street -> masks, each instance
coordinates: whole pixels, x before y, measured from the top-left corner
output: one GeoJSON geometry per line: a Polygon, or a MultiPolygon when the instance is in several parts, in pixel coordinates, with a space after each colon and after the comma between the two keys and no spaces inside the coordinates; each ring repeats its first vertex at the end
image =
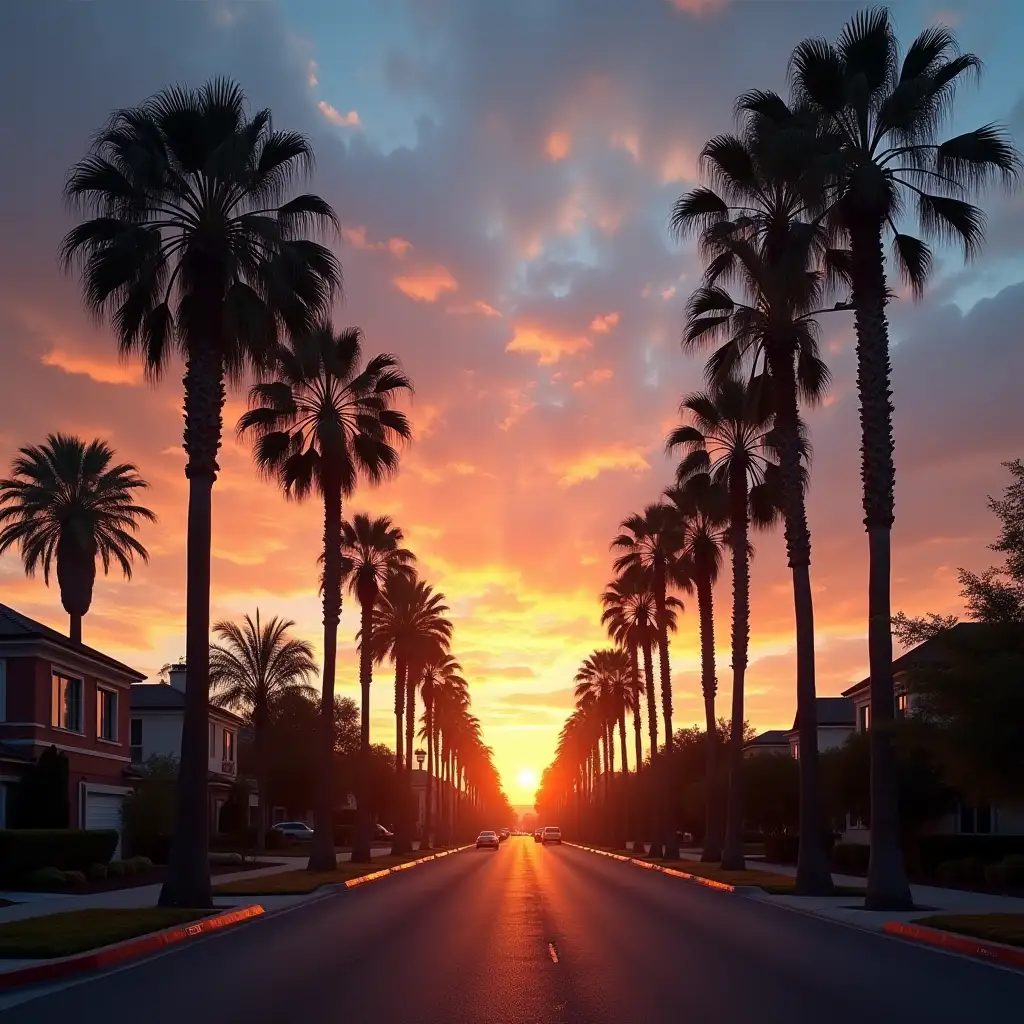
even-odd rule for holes
{"type": "Polygon", "coordinates": [[[335,1024],[339,1021],[380,1024],[643,1024],[772,1022],[828,1024],[1016,1019],[1024,1002],[1024,976],[623,865],[571,847],[541,847],[528,837],[512,837],[497,851],[471,850],[205,940],[188,943],[158,957],[11,1007],[3,1015],[4,1024],[72,1020],[79,1024],[107,1024],[124,1013],[153,1024],[335,1024]]]}

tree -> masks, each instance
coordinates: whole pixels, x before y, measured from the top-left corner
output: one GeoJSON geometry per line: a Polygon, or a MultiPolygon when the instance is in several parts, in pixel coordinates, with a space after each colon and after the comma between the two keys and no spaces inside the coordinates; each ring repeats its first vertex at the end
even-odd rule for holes
{"type": "Polygon", "coordinates": [[[427,752],[426,801],[425,819],[420,849],[430,849],[433,830],[433,778],[437,743],[435,705],[442,691],[448,688],[464,691],[466,687],[459,662],[450,654],[439,652],[424,665],[422,680],[420,686],[424,707],[420,737],[425,740],[427,752]]]}
{"type": "Polygon", "coordinates": [[[817,741],[813,598],[810,579],[811,541],[805,498],[807,476],[805,434],[800,415],[800,403],[813,405],[824,397],[831,377],[819,355],[817,315],[831,284],[844,280],[848,254],[831,248],[828,233],[807,207],[804,160],[785,143],[795,123],[806,151],[817,151],[817,121],[804,110],[791,111],[778,96],[772,116],[753,111],[757,92],[739,100],[745,114],[740,135],[712,138],[702,150],[702,167],[718,191],[703,186],[678,199],[671,221],[677,235],[699,232],[701,248],[708,260],[704,284],[689,298],[683,348],[692,351],[720,341],[706,368],[712,381],[729,376],[745,362],[755,368],[762,363],[771,388],[779,457],[779,484],[788,562],[792,572],[797,655],[796,682],[800,735],[800,783],[801,821],[796,888],[805,895],[829,895],[834,889],[823,847],[817,741]],[[747,302],[735,300],[723,285],[741,281],[747,302]]]}
{"type": "Polygon", "coordinates": [[[274,129],[269,109],[247,117],[243,90],[228,80],[216,79],[197,90],[173,85],[138,106],[116,111],[94,140],[90,153],[71,170],[64,189],[68,200],[83,207],[91,217],[68,232],[60,248],[65,264],[81,264],[85,303],[94,313],[109,315],[123,356],[141,356],[149,378],[158,379],[175,352],[184,358],[184,444],[189,492],[186,569],[186,703],[181,752],[179,815],[169,868],[160,898],[160,904],[199,908],[212,906],[208,857],[207,742],[211,524],[212,489],[217,474],[226,381],[237,381],[249,367],[265,367],[282,328],[302,333],[327,312],[340,283],[340,267],[330,250],[302,236],[311,228],[338,228],[331,206],[315,195],[287,196],[295,179],[310,172],[314,156],[306,138],[274,129]]]}
{"type": "Polygon", "coordinates": [[[359,807],[359,820],[351,857],[352,861],[367,863],[371,858],[371,823],[365,805],[365,789],[368,780],[370,749],[370,692],[372,680],[373,646],[373,611],[381,588],[391,576],[410,575],[415,557],[412,552],[402,547],[403,533],[386,515],[372,520],[367,515],[360,513],[341,523],[341,552],[342,580],[347,580],[350,592],[359,602],[361,613],[359,637],[361,705],[361,751],[357,795],[359,807]]]}
{"type": "Polygon", "coordinates": [[[324,631],[323,685],[319,739],[322,766],[315,810],[315,835],[309,863],[310,870],[331,871],[337,866],[332,835],[333,796],[331,772],[337,637],[342,601],[341,529],[343,499],[351,496],[360,478],[377,485],[396,471],[399,457],[394,443],[412,436],[408,420],[393,404],[398,393],[412,387],[392,355],[376,355],[361,368],[361,331],[353,327],[336,334],[328,323],[322,322],[309,332],[293,334],[289,345],[274,348],[276,379],[259,382],[249,392],[249,409],[239,421],[238,432],[255,434],[254,459],[261,472],[276,479],[287,497],[303,500],[316,491],[324,503],[324,526],[321,585],[324,631]]]}
{"type": "Polygon", "coordinates": [[[911,44],[901,62],[899,44],[886,9],[877,8],[854,15],[835,45],[820,39],[804,40],[794,51],[791,62],[794,91],[821,119],[830,138],[825,198],[834,226],[848,239],[856,334],[861,427],[863,500],[869,549],[869,610],[868,639],[871,687],[872,800],[871,853],[865,905],[871,909],[907,909],[913,905],[900,845],[900,824],[890,723],[894,715],[890,595],[890,556],[895,480],[886,278],[883,236],[891,232],[895,265],[916,299],[922,295],[932,266],[932,254],[924,240],[902,232],[897,223],[908,201],[915,203],[921,232],[960,243],[966,259],[977,253],[983,237],[983,213],[966,200],[979,186],[995,177],[1014,184],[1021,170],[1021,158],[1002,129],[992,123],[937,144],[938,130],[952,110],[957,85],[981,68],[979,57],[959,52],[954,34],[942,25],[925,30],[911,44]]]}
{"type": "Polygon", "coordinates": [[[677,471],[677,482],[682,485],[696,474],[709,474],[712,482],[726,491],[729,522],[725,539],[732,553],[733,598],[732,621],[732,732],[729,742],[729,792],[725,842],[721,858],[722,866],[731,870],[744,870],[742,765],[743,755],[744,686],[749,640],[749,593],[750,559],[754,550],[749,540],[749,527],[767,529],[776,523],[779,515],[778,466],[771,430],[774,420],[770,390],[763,377],[747,382],[732,376],[713,385],[708,391],[689,395],[680,405],[680,413],[691,421],[675,429],[667,438],[667,450],[682,449],[683,457],[677,471]]]}
{"type": "Polygon", "coordinates": [[[229,621],[220,621],[214,625],[214,634],[220,641],[210,646],[210,682],[212,704],[242,713],[254,735],[258,801],[257,848],[261,851],[265,849],[269,802],[268,778],[269,760],[267,745],[270,721],[275,705],[287,690],[298,689],[312,696],[314,692],[305,681],[317,672],[312,644],[288,635],[296,622],[273,617],[261,625],[258,607],[254,620],[247,614],[241,626],[229,621]]]}
{"type": "MultiPolygon", "coordinates": [[[[670,587],[692,591],[692,584],[679,555],[682,542],[678,517],[665,503],[648,505],[642,515],[633,515],[620,524],[621,532],[612,543],[612,548],[623,552],[614,564],[616,572],[639,571],[649,572],[655,600],[662,706],[665,736],[664,755],[670,760],[672,745],[672,698],[668,640],[667,592],[670,587]]],[[[672,823],[665,816],[661,823],[661,839],[665,858],[678,859],[678,840],[672,823]]],[[[667,816],[669,795],[667,767],[662,771],[661,806],[667,816]]]]}
{"type": "Polygon", "coordinates": [[[134,536],[140,520],[157,521],[154,512],[136,503],[135,492],[149,486],[132,463],[114,464],[115,450],[99,439],[87,443],[73,436],[60,433],[48,435],[43,445],[22,447],[12,464],[12,478],[0,480],[0,554],[18,544],[27,577],[41,567],[46,586],[55,567],[63,607],[70,617],[70,639],[82,643],[82,619],[91,606],[98,557],[108,575],[112,561],[117,563],[126,579],[131,579],[134,557],[148,561],[148,551],[134,536]]]}

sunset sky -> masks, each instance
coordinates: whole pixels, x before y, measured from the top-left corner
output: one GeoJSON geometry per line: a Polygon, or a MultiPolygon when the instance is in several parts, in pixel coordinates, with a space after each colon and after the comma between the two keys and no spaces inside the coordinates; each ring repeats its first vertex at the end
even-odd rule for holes
{"type": "MultiPolygon", "coordinates": [[[[734,97],[748,87],[784,88],[787,54],[806,35],[836,36],[857,5],[706,0],[304,0],[293,3],[58,4],[37,0],[0,10],[0,78],[6,146],[0,204],[0,463],[56,429],[105,438],[153,484],[149,499],[161,522],[140,535],[153,556],[132,581],[99,580],[84,640],[150,674],[184,653],[185,483],[179,370],[151,388],[136,365],[119,363],[110,331],[83,314],[76,280],[58,269],[56,247],[72,221],[60,201],[63,176],[114,107],[135,104],[164,85],[229,74],[283,127],[309,133],[319,158],[312,188],[333,203],[345,228],[334,244],[345,268],[345,294],[334,323],[364,328],[368,353],[395,352],[414,379],[414,437],[394,483],[358,492],[349,509],[391,515],[406,532],[424,577],[447,595],[456,626],[456,647],[511,801],[531,802],[519,773],[544,768],[572,699],[572,679],[579,661],[603,642],[597,596],[612,572],[608,547],[621,518],[655,499],[673,473],[662,446],[683,395],[701,384],[702,361],[682,356],[679,341],[684,301],[701,273],[693,244],[674,244],[666,223],[673,199],[697,183],[696,156],[707,137],[730,128],[734,97]]],[[[984,502],[1005,483],[1000,462],[1021,455],[1024,364],[1024,202],[993,192],[983,201],[991,222],[984,256],[968,268],[945,250],[926,301],[915,307],[903,296],[891,306],[898,478],[893,573],[894,610],[959,612],[956,566],[987,566],[996,525],[984,502]]],[[[822,323],[835,385],[825,405],[810,416],[815,453],[810,497],[819,694],[834,694],[865,673],[866,541],[861,523],[854,359],[849,313],[822,323]]],[[[233,438],[245,393],[229,398],[222,472],[214,491],[213,614],[218,619],[255,611],[288,616],[321,648],[316,566],[322,523],[319,506],[289,504],[253,473],[249,450],[233,438]]],[[[897,3],[895,19],[903,40],[941,19],[988,65],[981,87],[962,92],[953,131],[998,119],[1024,141],[1024,102],[1018,65],[1024,11],[996,0],[982,4],[897,3]]],[[[794,703],[792,604],[780,535],[756,540],[747,716],[758,729],[791,725],[794,703]]],[[[0,601],[66,631],[57,589],[24,578],[16,553],[0,558],[0,601]]],[[[677,725],[701,719],[695,615],[686,614],[672,648],[677,725]]],[[[346,600],[337,690],[356,697],[355,608],[346,600]]],[[[716,590],[721,712],[729,711],[728,588],[716,590]]],[[[384,669],[375,680],[374,739],[391,742],[390,677],[384,669]]]]}

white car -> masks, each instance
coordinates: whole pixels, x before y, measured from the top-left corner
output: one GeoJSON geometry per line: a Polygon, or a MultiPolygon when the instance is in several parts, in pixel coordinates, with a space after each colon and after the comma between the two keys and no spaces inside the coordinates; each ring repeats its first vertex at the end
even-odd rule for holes
{"type": "Polygon", "coordinates": [[[480,833],[476,841],[476,849],[485,848],[498,849],[500,844],[499,836],[493,831],[488,830],[480,833]]]}
{"type": "Polygon", "coordinates": [[[286,838],[293,841],[304,842],[312,841],[314,835],[314,831],[309,825],[304,822],[298,821],[287,821],[278,823],[272,826],[272,830],[277,832],[286,838]]]}
{"type": "Polygon", "coordinates": [[[550,827],[544,827],[541,840],[542,845],[553,844],[561,844],[562,839],[559,827],[550,827]]]}

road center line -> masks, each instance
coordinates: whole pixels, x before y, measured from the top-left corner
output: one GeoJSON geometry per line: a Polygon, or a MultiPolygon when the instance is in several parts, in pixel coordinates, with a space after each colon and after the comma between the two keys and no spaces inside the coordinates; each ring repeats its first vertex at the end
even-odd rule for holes
{"type": "Polygon", "coordinates": [[[558,954],[554,942],[548,942],[548,949],[551,959],[553,963],[558,964],[559,962],[558,954]]]}

